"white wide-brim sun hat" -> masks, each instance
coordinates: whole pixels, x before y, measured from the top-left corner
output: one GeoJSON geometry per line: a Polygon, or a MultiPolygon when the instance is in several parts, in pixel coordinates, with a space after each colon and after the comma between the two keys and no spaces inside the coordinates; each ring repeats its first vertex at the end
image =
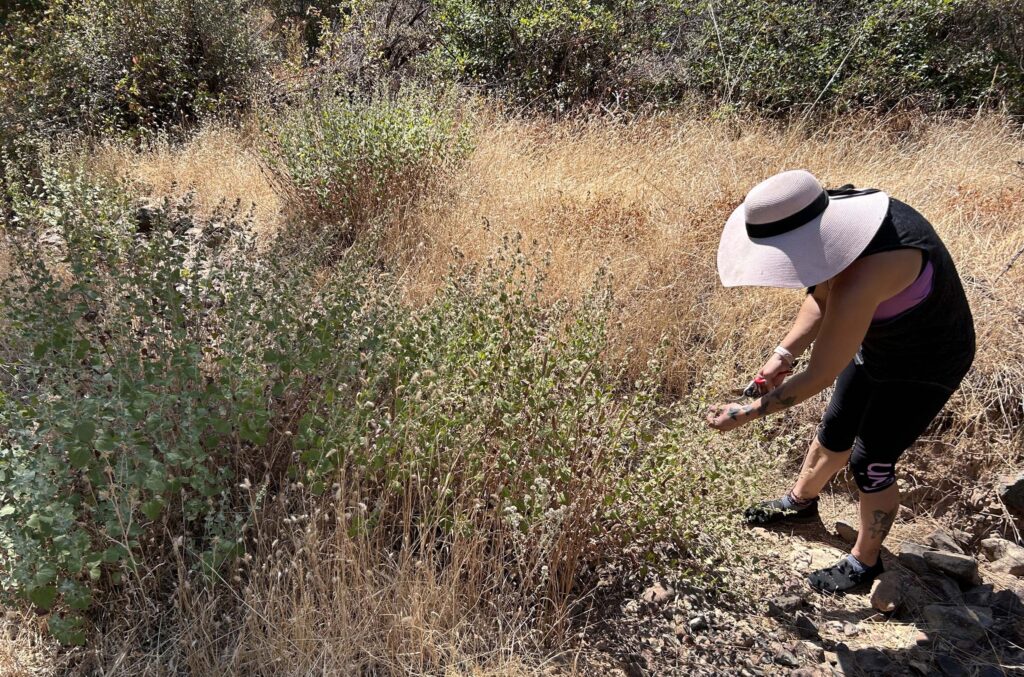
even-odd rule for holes
{"type": "Polygon", "coordinates": [[[809,171],[793,170],[775,175],[754,187],[727,221],[719,246],[717,261],[719,275],[724,286],[764,286],[784,288],[798,288],[816,285],[830,279],[848,267],[864,250],[882,225],[889,208],[889,195],[880,191],[844,191],[830,195],[809,171]]]}

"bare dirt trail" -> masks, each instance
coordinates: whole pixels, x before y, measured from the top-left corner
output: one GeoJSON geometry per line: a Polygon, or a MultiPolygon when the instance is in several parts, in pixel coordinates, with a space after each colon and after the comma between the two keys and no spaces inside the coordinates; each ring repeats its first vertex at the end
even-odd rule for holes
{"type": "MultiPolygon", "coordinates": [[[[754,527],[741,547],[749,565],[743,586],[756,592],[754,603],[733,605],[704,591],[663,579],[649,584],[638,594],[613,601],[616,611],[593,625],[591,651],[585,651],[576,667],[581,673],[640,677],[644,675],[784,675],[795,677],[830,677],[834,675],[934,675],[991,677],[1024,673],[1024,607],[1021,603],[1024,590],[1015,576],[995,571],[981,556],[977,567],[982,584],[964,577],[960,582],[942,571],[908,568],[905,551],[928,541],[934,532],[961,533],[941,526],[932,517],[907,515],[896,524],[883,555],[889,581],[896,590],[895,610],[885,614],[872,607],[872,590],[830,597],[813,592],[804,580],[809,572],[835,563],[849,551],[849,545],[834,530],[837,519],[856,525],[857,503],[845,492],[822,496],[822,522],[772,530],[754,527]]],[[[965,558],[974,559],[970,545],[965,558]]]]}

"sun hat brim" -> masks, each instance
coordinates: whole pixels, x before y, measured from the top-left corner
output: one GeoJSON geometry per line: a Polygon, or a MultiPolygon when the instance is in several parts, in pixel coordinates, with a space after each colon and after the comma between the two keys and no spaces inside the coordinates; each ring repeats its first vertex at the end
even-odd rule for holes
{"type": "Polygon", "coordinates": [[[850,265],[861,253],[877,233],[889,209],[889,196],[882,191],[867,194],[832,196],[824,212],[804,225],[775,237],[752,239],[748,236],[743,205],[736,209],[727,221],[718,249],[717,264],[722,284],[727,287],[744,286],[762,286],[784,288],[801,288],[819,284],[833,277],[850,265]]]}

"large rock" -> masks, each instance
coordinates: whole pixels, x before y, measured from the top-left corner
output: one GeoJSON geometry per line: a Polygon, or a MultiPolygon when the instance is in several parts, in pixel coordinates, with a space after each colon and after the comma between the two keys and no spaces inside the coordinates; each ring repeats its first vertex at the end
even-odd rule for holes
{"type": "Polygon", "coordinates": [[[999,538],[988,538],[981,541],[981,550],[991,562],[993,570],[1020,576],[1024,575],[1024,548],[1007,540],[999,538]]]}
{"type": "Polygon", "coordinates": [[[1024,514],[1024,472],[1015,477],[1009,476],[1005,476],[1001,478],[998,487],[999,497],[1009,510],[1018,514],[1024,514]]]}
{"type": "Polygon", "coordinates": [[[856,543],[858,536],[858,532],[856,528],[848,522],[840,520],[835,523],[835,529],[838,536],[844,541],[849,544],[853,544],[856,543]]]}
{"type": "Polygon", "coordinates": [[[925,551],[922,558],[932,570],[948,575],[964,585],[971,586],[981,584],[981,579],[978,573],[978,565],[975,559],[969,556],[949,552],[937,551],[925,551]]]}
{"type": "Polygon", "coordinates": [[[977,607],[942,605],[929,605],[923,609],[923,617],[929,625],[933,633],[938,635],[947,640],[976,642],[982,640],[986,635],[986,630],[993,625],[993,618],[990,610],[982,607],[977,607]]]}
{"type": "Polygon", "coordinates": [[[964,554],[964,551],[950,532],[942,529],[937,529],[930,534],[926,539],[926,543],[937,550],[959,554],[964,554]]]}
{"type": "Polygon", "coordinates": [[[887,571],[878,576],[873,583],[870,595],[870,602],[873,608],[884,613],[890,613],[894,611],[901,605],[906,582],[897,572],[887,571]]]}
{"type": "Polygon", "coordinates": [[[925,552],[931,551],[927,548],[919,544],[907,541],[901,544],[898,556],[899,561],[907,568],[918,574],[925,574],[929,572],[929,567],[924,558],[925,552]]]}
{"type": "Polygon", "coordinates": [[[930,573],[920,577],[920,580],[932,595],[935,602],[942,604],[960,604],[964,603],[963,597],[960,587],[956,581],[946,575],[937,573],[930,573]]]}

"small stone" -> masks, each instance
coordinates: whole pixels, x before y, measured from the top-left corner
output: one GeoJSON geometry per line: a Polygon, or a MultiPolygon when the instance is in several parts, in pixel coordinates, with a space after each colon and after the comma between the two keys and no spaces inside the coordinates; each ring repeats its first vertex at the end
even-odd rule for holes
{"type": "Polygon", "coordinates": [[[870,596],[870,602],[873,608],[883,613],[891,613],[899,607],[903,599],[903,591],[905,584],[903,577],[893,571],[886,571],[876,578],[872,585],[870,596]]]}
{"type": "Polygon", "coordinates": [[[988,538],[981,541],[981,550],[992,563],[992,569],[998,572],[1007,573],[1017,576],[1024,576],[1024,548],[1007,540],[999,538],[988,538]]]}
{"type": "Polygon", "coordinates": [[[949,552],[935,551],[924,551],[923,557],[928,566],[934,570],[948,575],[965,585],[977,585],[981,583],[976,560],[969,556],[949,552]]]}
{"type": "Polygon", "coordinates": [[[946,640],[966,640],[972,642],[976,642],[986,637],[986,628],[990,627],[993,623],[991,611],[982,607],[975,607],[940,605],[929,605],[923,609],[923,615],[928,624],[946,640]]]}
{"type": "Polygon", "coordinates": [[[926,542],[932,547],[938,550],[958,554],[964,554],[963,550],[950,533],[942,529],[937,529],[926,538],[926,542]]]}
{"type": "Polygon", "coordinates": [[[662,604],[672,599],[674,595],[672,588],[667,588],[658,583],[649,587],[643,592],[642,597],[644,601],[656,604],[662,604]]]}
{"type": "Polygon", "coordinates": [[[1024,606],[1018,593],[1013,590],[1008,589],[1004,589],[993,594],[992,604],[992,608],[999,613],[1005,616],[1017,616],[1024,615],[1024,606]]]}
{"type": "Polygon", "coordinates": [[[893,667],[893,662],[886,654],[879,650],[874,648],[864,648],[854,653],[856,663],[861,670],[869,674],[876,673],[889,673],[893,667]]]}
{"type": "Polygon", "coordinates": [[[973,587],[964,592],[963,597],[964,603],[971,606],[980,606],[985,607],[991,605],[993,596],[993,584],[985,584],[973,587]]]}
{"type": "Polygon", "coordinates": [[[921,675],[928,675],[932,673],[931,669],[929,665],[923,661],[914,659],[908,660],[908,665],[917,673],[921,675]]]}
{"type": "Polygon", "coordinates": [[[1009,510],[1018,514],[1024,513],[1024,472],[1015,477],[1009,476],[1005,476],[1001,478],[998,486],[998,491],[999,497],[1009,510]]]}
{"type": "Polygon", "coordinates": [[[846,622],[843,627],[843,634],[848,637],[853,637],[859,634],[860,630],[859,626],[850,622],[846,622]]]}
{"type": "Polygon", "coordinates": [[[963,603],[963,597],[959,586],[956,581],[946,575],[934,573],[930,573],[920,577],[920,581],[926,586],[932,597],[936,599],[939,603],[948,604],[959,604],[963,603]]]}
{"type": "Polygon", "coordinates": [[[785,649],[779,649],[774,656],[774,661],[778,664],[787,667],[795,668],[799,666],[799,661],[791,652],[785,649]]]}
{"type": "Polygon", "coordinates": [[[708,629],[708,621],[705,615],[697,615],[689,620],[688,625],[691,631],[696,632],[702,631],[708,629]]]}
{"type": "Polygon", "coordinates": [[[969,677],[970,673],[963,664],[947,654],[941,654],[936,657],[935,663],[942,675],[949,677],[969,677]]]}
{"type": "Polygon", "coordinates": [[[844,541],[850,544],[855,543],[858,537],[858,532],[856,528],[846,521],[840,520],[835,523],[835,530],[838,536],[844,541]]]}
{"type": "Polygon", "coordinates": [[[812,620],[804,613],[798,612],[796,615],[794,625],[798,633],[802,638],[809,639],[820,637],[820,633],[818,628],[812,620]]]}
{"type": "Polygon", "coordinates": [[[791,615],[798,610],[805,607],[807,604],[805,599],[796,595],[788,595],[784,596],[779,596],[768,600],[768,616],[778,619],[783,619],[791,615]]]}
{"type": "Polygon", "coordinates": [[[929,550],[920,544],[909,542],[904,542],[900,547],[898,558],[901,564],[912,571],[919,574],[924,574],[928,572],[928,566],[924,559],[924,553],[929,550]]]}

